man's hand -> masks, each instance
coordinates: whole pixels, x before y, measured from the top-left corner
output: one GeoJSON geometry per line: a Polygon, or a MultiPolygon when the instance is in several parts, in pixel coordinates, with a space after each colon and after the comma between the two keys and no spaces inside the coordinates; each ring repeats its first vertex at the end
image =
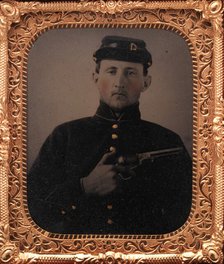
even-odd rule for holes
{"type": "Polygon", "coordinates": [[[123,165],[120,165],[110,164],[113,159],[115,155],[115,152],[110,152],[105,154],[104,154],[102,158],[93,170],[87,177],[83,178],[83,185],[84,189],[87,194],[92,194],[102,196],[109,194],[117,188],[119,184],[119,179],[118,175],[123,172],[127,170],[126,169],[123,165]]]}

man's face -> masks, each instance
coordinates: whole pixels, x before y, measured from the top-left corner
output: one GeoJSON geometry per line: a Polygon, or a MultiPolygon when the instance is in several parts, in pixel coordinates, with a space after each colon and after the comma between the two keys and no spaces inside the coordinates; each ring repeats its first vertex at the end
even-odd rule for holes
{"type": "Polygon", "coordinates": [[[100,99],[108,105],[114,110],[118,112],[126,107],[134,104],[138,102],[141,92],[147,89],[150,83],[150,76],[143,76],[143,65],[139,63],[127,62],[123,61],[111,60],[101,60],[100,66],[99,73],[94,73],[94,80],[99,91],[100,99]]]}

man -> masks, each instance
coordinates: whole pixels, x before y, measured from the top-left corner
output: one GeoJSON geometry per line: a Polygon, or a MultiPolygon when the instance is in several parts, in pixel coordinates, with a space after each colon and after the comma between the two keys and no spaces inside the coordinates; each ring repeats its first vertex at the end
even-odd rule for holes
{"type": "Polygon", "coordinates": [[[152,62],[151,55],[147,49],[144,41],[136,39],[114,36],[108,36],[103,39],[100,47],[94,54],[96,68],[93,78],[100,97],[100,104],[95,115],[66,123],[57,127],[47,139],[41,149],[38,158],[34,163],[28,176],[28,205],[32,217],[39,226],[51,232],[82,234],[159,234],[173,231],[182,226],[187,219],[191,206],[191,180],[192,176],[191,161],[179,136],[173,132],[156,124],[140,120],[139,99],[141,94],[149,87],[151,78],[148,74],[148,69],[152,62]]]}

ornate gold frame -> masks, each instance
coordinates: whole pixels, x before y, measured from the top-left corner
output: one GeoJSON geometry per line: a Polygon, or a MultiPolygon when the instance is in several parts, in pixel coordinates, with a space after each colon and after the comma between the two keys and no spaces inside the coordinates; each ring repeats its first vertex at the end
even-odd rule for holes
{"type": "Polygon", "coordinates": [[[224,81],[223,66],[223,0],[141,1],[121,1],[117,0],[105,1],[101,0],[95,1],[81,0],[77,2],[58,2],[52,3],[5,1],[0,3],[0,158],[0,261],[4,263],[71,263],[75,262],[112,263],[215,263],[222,263],[223,259],[222,247],[223,243],[223,165],[224,133],[223,100],[223,85],[224,81]],[[28,52],[34,41],[41,33],[51,28],[58,27],[127,27],[162,28],[172,30],[180,34],[187,42],[192,56],[194,89],[193,108],[193,132],[194,136],[193,149],[193,195],[192,210],[189,218],[185,225],[171,234],[149,236],[107,235],[58,235],[52,234],[36,226],[30,217],[27,209],[25,184],[26,177],[26,72],[28,52]]]}

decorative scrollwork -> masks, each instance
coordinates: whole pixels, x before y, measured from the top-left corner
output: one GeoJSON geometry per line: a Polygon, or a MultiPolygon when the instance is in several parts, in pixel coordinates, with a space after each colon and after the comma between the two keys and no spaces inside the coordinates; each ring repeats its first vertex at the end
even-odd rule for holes
{"type": "Polygon", "coordinates": [[[204,11],[203,16],[207,19],[211,18],[215,18],[222,10],[223,6],[223,2],[220,0],[215,0],[210,3],[206,3],[205,1],[204,6],[204,11]]]}
{"type": "Polygon", "coordinates": [[[8,263],[13,257],[15,253],[15,247],[11,244],[8,242],[8,238],[7,235],[9,232],[9,226],[0,222],[0,262],[3,263],[8,263]]]}
{"type": "Polygon", "coordinates": [[[14,2],[12,5],[12,2],[8,1],[2,1],[4,2],[0,3],[0,37],[3,37],[5,34],[5,30],[9,30],[12,22],[18,22],[20,17],[19,10],[16,6],[14,2]]]}
{"type": "Polygon", "coordinates": [[[224,234],[221,227],[220,227],[219,231],[218,231],[213,235],[211,240],[207,242],[202,245],[202,250],[199,250],[195,255],[191,252],[183,253],[182,256],[184,263],[191,264],[198,262],[196,263],[223,263],[223,254],[222,250],[223,240],[224,234]]]}
{"type": "Polygon", "coordinates": [[[0,125],[0,165],[6,165],[5,163],[7,162],[8,156],[8,151],[9,135],[9,131],[8,122],[5,120],[4,119],[0,125]]]}
{"type": "MultiPolygon", "coordinates": [[[[223,152],[224,146],[224,116],[222,110],[222,109],[219,110],[217,114],[213,121],[214,126],[213,129],[215,137],[214,138],[217,144],[216,145],[216,155],[218,159],[218,163],[219,165],[223,165],[224,159],[224,150],[223,152]]],[[[220,102],[223,106],[224,103],[224,100],[221,98],[220,102]]]]}
{"type": "MultiPolygon", "coordinates": [[[[94,255],[97,251],[106,252],[113,250],[131,254],[152,253],[150,254],[158,253],[163,254],[167,252],[179,254],[185,249],[192,250],[199,247],[202,243],[200,239],[208,239],[212,221],[212,218],[210,213],[212,201],[210,197],[212,191],[210,187],[212,183],[210,157],[208,152],[201,152],[202,158],[200,162],[202,175],[201,176],[202,181],[198,191],[200,199],[199,203],[206,203],[206,210],[198,209],[198,213],[194,215],[193,222],[195,226],[195,230],[188,227],[183,227],[181,237],[173,235],[172,240],[169,235],[162,238],[157,235],[156,240],[143,237],[136,240],[132,240],[128,237],[122,236],[118,239],[105,239],[95,240],[90,238],[80,239],[74,238],[71,240],[66,238],[60,241],[57,236],[47,237],[37,232],[35,228],[31,228],[29,235],[26,235],[26,231],[29,225],[18,206],[21,199],[19,188],[21,183],[18,180],[21,167],[22,153],[17,144],[21,144],[21,135],[19,131],[21,115],[21,93],[22,85],[21,78],[21,74],[24,70],[24,59],[27,55],[27,50],[30,45],[27,39],[31,40],[43,31],[52,27],[62,27],[68,24],[82,23],[86,25],[96,23],[119,23],[136,24],[146,23],[166,27],[172,30],[179,31],[181,35],[185,36],[190,35],[194,42],[194,49],[199,53],[198,79],[201,84],[199,108],[203,105],[203,111],[200,112],[200,120],[199,125],[202,130],[203,124],[202,116],[208,116],[209,101],[211,98],[210,87],[212,83],[212,78],[208,78],[207,72],[211,72],[212,50],[213,44],[211,27],[205,30],[200,29],[204,26],[204,22],[198,14],[198,13],[191,10],[181,10],[177,11],[171,10],[145,10],[143,7],[138,9],[134,8],[126,11],[122,13],[118,13],[121,7],[117,2],[113,1],[106,3],[102,1],[102,3],[108,12],[98,12],[94,10],[83,12],[48,12],[46,13],[40,12],[22,17],[18,29],[16,28],[9,34],[10,56],[10,65],[9,72],[10,88],[10,97],[11,107],[9,112],[13,120],[11,129],[17,124],[16,131],[13,135],[14,148],[11,149],[12,153],[11,158],[16,157],[11,164],[11,174],[10,179],[15,187],[10,189],[10,212],[13,217],[18,219],[17,223],[11,223],[11,227],[14,231],[12,237],[13,241],[19,241],[21,248],[35,252],[45,253],[51,251],[69,254],[75,251],[86,254],[91,251],[94,255]],[[185,242],[190,240],[190,244],[185,242]],[[115,15],[111,14],[115,11],[115,15]]],[[[210,124],[210,118],[206,124],[208,128],[208,133],[201,132],[202,138],[206,141],[211,137],[210,124]]],[[[83,4],[89,4],[84,1],[83,4]]]]}
{"type": "MultiPolygon", "coordinates": [[[[214,34],[220,33],[221,20],[220,15],[223,9],[223,5],[221,0],[210,1],[200,0],[175,1],[173,9],[168,8],[171,2],[165,1],[157,1],[153,2],[145,1],[115,1],[81,1],[73,3],[64,2],[60,4],[34,3],[5,1],[0,3],[0,42],[2,37],[6,38],[6,34],[12,22],[16,22],[8,36],[9,53],[8,82],[8,97],[6,97],[6,88],[1,89],[0,114],[0,144],[0,165],[7,167],[8,154],[10,155],[9,186],[10,239],[24,253],[22,257],[15,256],[15,249],[7,242],[9,230],[5,224],[0,226],[0,261],[9,262],[15,257],[15,262],[20,264],[35,263],[43,254],[58,253],[67,255],[71,254],[70,260],[77,262],[90,263],[145,263],[148,256],[154,256],[154,263],[159,263],[161,259],[166,259],[167,263],[180,262],[192,263],[199,262],[209,263],[222,261],[223,256],[221,250],[223,238],[222,231],[216,232],[212,238],[214,199],[212,195],[214,183],[214,164],[211,160],[213,148],[211,141],[214,135],[218,148],[217,155],[223,163],[224,120],[221,114],[213,114],[211,110],[214,106],[213,65],[214,34]],[[22,77],[25,75],[28,52],[35,38],[48,29],[69,26],[80,27],[96,26],[100,24],[105,25],[136,25],[173,30],[183,36],[189,45],[192,57],[197,58],[193,60],[194,77],[194,85],[197,122],[196,126],[198,139],[198,173],[196,178],[197,188],[193,193],[197,195],[190,218],[182,228],[170,234],[150,236],[119,236],[119,238],[107,236],[98,238],[87,236],[79,237],[49,234],[35,225],[23,210],[23,192],[22,178],[24,174],[24,146],[23,137],[24,133],[23,114],[25,98],[23,92],[25,88],[22,77]],[[8,149],[9,138],[11,140],[10,151],[8,149]],[[145,253],[145,258],[140,256],[145,253]],[[7,102],[9,107],[6,111],[7,102]],[[5,118],[8,113],[9,119],[5,118]],[[166,252],[170,255],[165,257],[166,252]],[[78,252],[74,257],[74,252],[78,252]]],[[[52,262],[52,256],[44,259],[44,262],[52,262]]],[[[7,53],[7,46],[3,52],[7,53]]],[[[4,65],[8,64],[5,58],[4,65]]],[[[62,257],[58,256],[59,263],[62,257]]]]}
{"type": "Polygon", "coordinates": [[[16,21],[14,22],[18,22],[19,14],[19,9],[16,7],[15,2],[13,5],[11,0],[11,4],[10,1],[6,2],[5,0],[5,2],[3,1],[0,5],[0,14],[11,20],[16,21]]]}
{"type": "Polygon", "coordinates": [[[8,225],[6,225],[1,222],[0,223],[0,248],[3,247],[4,243],[5,244],[7,240],[7,236],[6,235],[8,232],[8,227],[9,229],[8,225]]]}
{"type": "Polygon", "coordinates": [[[210,263],[223,263],[223,256],[222,247],[224,240],[224,236],[223,227],[221,226],[217,226],[217,230],[213,235],[211,241],[208,242],[203,244],[203,252],[204,256],[208,259],[210,263]]]}
{"type": "Polygon", "coordinates": [[[7,263],[11,261],[13,259],[14,255],[14,247],[12,245],[8,245],[7,242],[0,250],[0,254],[1,258],[0,259],[2,262],[3,263],[7,263]]]}
{"type": "Polygon", "coordinates": [[[215,0],[210,3],[209,4],[205,2],[204,4],[203,13],[204,18],[208,19],[212,21],[214,25],[214,28],[219,36],[220,36],[223,34],[222,27],[222,19],[223,5],[223,1],[221,0],[215,0]]]}

